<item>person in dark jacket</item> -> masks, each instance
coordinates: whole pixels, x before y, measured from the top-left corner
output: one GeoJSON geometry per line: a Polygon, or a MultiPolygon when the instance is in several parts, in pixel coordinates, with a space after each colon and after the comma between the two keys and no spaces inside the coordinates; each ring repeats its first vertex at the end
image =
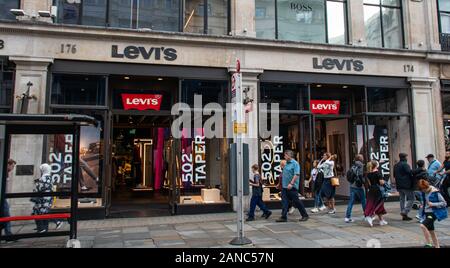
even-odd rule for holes
{"type": "Polygon", "coordinates": [[[407,162],[408,155],[404,153],[400,153],[399,156],[400,160],[394,167],[394,175],[396,182],[397,189],[400,195],[400,204],[402,220],[407,221],[413,220],[408,215],[412,207],[415,198],[414,195],[414,186],[415,188],[414,181],[412,171],[410,166],[407,162]]]}
{"type": "Polygon", "coordinates": [[[424,220],[422,216],[423,214],[423,209],[419,206],[422,202],[422,194],[418,186],[419,181],[422,180],[427,180],[428,182],[428,173],[426,168],[425,167],[425,161],[423,160],[418,160],[416,163],[417,166],[412,172],[413,177],[414,181],[414,193],[416,201],[415,202],[416,206],[415,208],[413,204],[413,208],[418,209],[416,216],[416,217],[420,223],[424,220]]]}

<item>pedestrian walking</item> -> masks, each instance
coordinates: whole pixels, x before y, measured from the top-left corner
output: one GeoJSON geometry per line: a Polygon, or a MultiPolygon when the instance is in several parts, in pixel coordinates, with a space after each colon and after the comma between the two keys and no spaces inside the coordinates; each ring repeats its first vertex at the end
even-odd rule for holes
{"type": "MultiPolygon", "coordinates": [[[[12,182],[10,178],[10,173],[13,171],[16,164],[16,161],[12,159],[9,159],[7,163],[7,176],[8,174],[7,181],[7,187],[11,189],[11,184],[12,182]]],[[[2,224],[1,225],[5,235],[8,236],[12,235],[12,231],[11,224],[10,222],[6,222],[2,224]]],[[[3,212],[3,217],[10,217],[10,207],[8,202],[6,198],[4,199],[3,212]]]]}
{"type": "Polygon", "coordinates": [[[394,176],[396,181],[397,189],[400,195],[400,204],[402,220],[407,221],[413,220],[408,215],[412,208],[415,197],[414,196],[414,182],[411,168],[407,162],[408,155],[404,153],[400,153],[399,156],[400,160],[394,167],[394,176]]]}
{"type": "Polygon", "coordinates": [[[379,170],[379,164],[376,160],[372,160],[368,165],[367,182],[369,185],[367,196],[367,203],[364,212],[365,219],[372,228],[373,226],[373,219],[378,215],[380,227],[389,224],[383,217],[386,213],[384,205],[384,198],[380,189],[385,183],[384,179],[379,170]]]}
{"type": "MultiPolygon", "coordinates": [[[[43,193],[48,193],[52,192],[53,188],[53,184],[51,176],[51,169],[50,165],[46,164],[42,164],[40,167],[41,174],[42,174],[40,178],[35,181],[36,188],[36,192],[43,193]]],[[[48,214],[51,208],[52,204],[52,197],[39,197],[37,198],[32,198],[31,201],[35,203],[33,210],[32,215],[43,215],[48,214]]],[[[36,220],[36,229],[38,233],[44,233],[48,232],[48,228],[49,222],[48,220],[36,220]]]]}
{"type": "Polygon", "coordinates": [[[314,208],[310,210],[313,213],[317,213],[326,209],[326,207],[323,202],[321,194],[321,190],[323,182],[324,176],[323,177],[323,173],[318,167],[319,163],[318,159],[313,162],[313,168],[311,172],[311,177],[313,181],[312,186],[313,184],[314,200],[314,208]]]}
{"type": "Polygon", "coordinates": [[[425,167],[425,161],[423,160],[418,160],[416,163],[416,167],[412,172],[414,184],[414,194],[415,200],[413,204],[413,208],[417,208],[418,210],[417,215],[416,213],[416,218],[420,223],[423,219],[422,217],[423,213],[421,205],[423,200],[422,199],[422,194],[418,186],[418,183],[421,179],[428,180],[428,173],[426,168],[425,167]]]}
{"type": "Polygon", "coordinates": [[[292,150],[288,150],[284,152],[284,157],[286,161],[286,165],[282,172],[282,213],[281,217],[276,222],[286,222],[289,204],[289,201],[293,201],[294,204],[298,209],[302,217],[299,221],[307,221],[309,217],[304,206],[302,201],[299,198],[298,193],[300,177],[300,166],[298,162],[294,158],[294,154],[292,150]]]}
{"type": "Polygon", "coordinates": [[[318,167],[323,173],[324,179],[321,190],[321,196],[325,199],[325,203],[329,209],[328,214],[336,214],[335,205],[335,199],[336,187],[332,185],[331,179],[335,176],[334,169],[335,171],[335,164],[336,156],[331,154],[327,152],[324,154],[322,159],[318,166],[318,167]]]}
{"type": "Polygon", "coordinates": [[[419,180],[419,189],[422,191],[424,211],[423,209],[424,219],[420,226],[424,234],[425,239],[427,244],[426,243],[425,247],[429,247],[440,248],[439,242],[435,232],[435,228],[434,224],[436,220],[441,221],[448,217],[447,204],[444,198],[440,193],[438,189],[430,185],[428,181],[424,180],[419,180]]]}
{"type": "Polygon", "coordinates": [[[345,222],[349,223],[353,222],[352,216],[352,212],[353,206],[356,200],[357,199],[361,201],[362,211],[365,211],[366,205],[365,179],[364,174],[364,163],[363,165],[364,157],[360,154],[355,157],[355,161],[350,169],[347,173],[347,179],[350,184],[350,197],[346,211],[345,222]]]}
{"type": "Polygon", "coordinates": [[[253,180],[250,181],[250,185],[252,186],[252,195],[250,203],[250,209],[248,213],[248,217],[245,221],[254,221],[255,219],[255,211],[257,205],[263,212],[262,218],[268,219],[271,215],[273,213],[269,210],[268,210],[262,199],[263,190],[261,177],[259,173],[259,167],[256,163],[252,167],[253,176],[253,180]]]}

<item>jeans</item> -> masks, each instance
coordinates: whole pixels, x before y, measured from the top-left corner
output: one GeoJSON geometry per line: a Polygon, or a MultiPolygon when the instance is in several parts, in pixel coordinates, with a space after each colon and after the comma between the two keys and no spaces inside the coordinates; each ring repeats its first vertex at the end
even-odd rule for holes
{"type": "Polygon", "coordinates": [[[282,191],[282,218],[286,220],[289,206],[289,201],[293,201],[295,207],[297,207],[302,217],[308,217],[308,215],[302,201],[299,199],[298,194],[298,190],[294,188],[290,190],[283,188],[282,191]]]}
{"type": "MultiPolygon", "coordinates": [[[[7,200],[4,200],[3,215],[3,217],[10,217],[10,208],[8,203],[7,200]]],[[[5,232],[5,235],[11,235],[12,233],[11,228],[11,224],[10,222],[6,222],[2,224],[5,232]]]]}
{"type": "Polygon", "coordinates": [[[346,214],[346,218],[351,218],[351,217],[353,206],[355,202],[356,196],[361,202],[361,203],[363,211],[365,211],[366,205],[366,196],[364,188],[362,188],[350,187],[350,199],[347,208],[346,214]]]}
{"type": "Polygon", "coordinates": [[[417,213],[418,218],[422,221],[424,219],[423,214],[424,216],[424,206],[422,198],[422,192],[418,191],[415,191],[414,193],[415,199],[416,197],[418,202],[419,200],[420,206],[417,213]]]}
{"type": "Polygon", "coordinates": [[[315,193],[314,202],[314,206],[315,208],[319,208],[323,206],[324,204],[321,196],[321,192],[320,190],[315,193]]]}
{"type": "Polygon", "coordinates": [[[250,203],[250,207],[248,215],[249,218],[254,218],[256,206],[257,206],[262,210],[264,214],[268,214],[269,212],[262,199],[262,196],[252,196],[250,203]]]}
{"type": "Polygon", "coordinates": [[[398,189],[400,196],[400,202],[401,214],[404,215],[409,215],[407,214],[411,211],[415,197],[414,196],[414,191],[412,190],[408,190],[400,189],[399,191],[398,189]]]}

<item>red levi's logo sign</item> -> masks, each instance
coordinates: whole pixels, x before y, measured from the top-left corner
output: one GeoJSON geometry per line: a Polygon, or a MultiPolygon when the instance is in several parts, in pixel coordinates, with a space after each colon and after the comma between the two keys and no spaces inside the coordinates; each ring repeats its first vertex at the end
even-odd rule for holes
{"type": "Polygon", "coordinates": [[[133,109],[141,111],[148,110],[155,110],[159,111],[161,106],[162,99],[162,95],[144,94],[122,94],[122,96],[123,106],[125,110],[133,110],[133,109]]]}
{"type": "Polygon", "coordinates": [[[311,112],[314,114],[339,114],[340,108],[340,101],[332,100],[311,100],[310,102],[311,108],[311,112]]]}

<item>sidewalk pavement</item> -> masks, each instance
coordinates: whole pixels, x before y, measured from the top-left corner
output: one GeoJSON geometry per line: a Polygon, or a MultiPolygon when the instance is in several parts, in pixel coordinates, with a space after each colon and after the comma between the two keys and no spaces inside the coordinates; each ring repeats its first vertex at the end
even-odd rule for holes
{"type": "MultiPolygon", "coordinates": [[[[336,215],[329,215],[325,213],[315,214],[310,214],[310,219],[306,222],[299,222],[300,215],[298,211],[291,215],[287,223],[276,223],[275,221],[280,215],[280,211],[275,211],[270,219],[266,220],[258,217],[256,221],[245,223],[245,236],[254,243],[244,247],[253,248],[285,248],[289,247],[300,248],[359,247],[381,247],[385,248],[404,247],[422,247],[424,243],[422,232],[416,220],[404,222],[399,214],[399,204],[395,202],[385,204],[389,214],[385,217],[390,225],[384,226],[379,226],[376,220],[373,228],[369,227],[363,220],[360,204],[354,206],[354,223],[344,223],[344,215],[346,206],[338,206],[336,215]]],[[[222,213],[220,214],[186,215],[150,218],[112,219],[79,222],[78,237],[83,248],[196,248],[200,247],[225,248],[233,247],[229,243],[236,235],[236,213],[222,213]]],[[[50,238],[30,239],[0,244],[0,248],[29,247],[33,248],[48,247],[54,248],[66,246],[67,238],[61,237],[50,238]]],[[[436,232],[442,246],[450,247],[450,219],[436,224],[436,232]]],[[[35,226],[31,224],[22,228],[19,232],[28,232],[35,226]]],[[[412,211],[410,216],[415,216],[416,211],[412,211]]]]}

